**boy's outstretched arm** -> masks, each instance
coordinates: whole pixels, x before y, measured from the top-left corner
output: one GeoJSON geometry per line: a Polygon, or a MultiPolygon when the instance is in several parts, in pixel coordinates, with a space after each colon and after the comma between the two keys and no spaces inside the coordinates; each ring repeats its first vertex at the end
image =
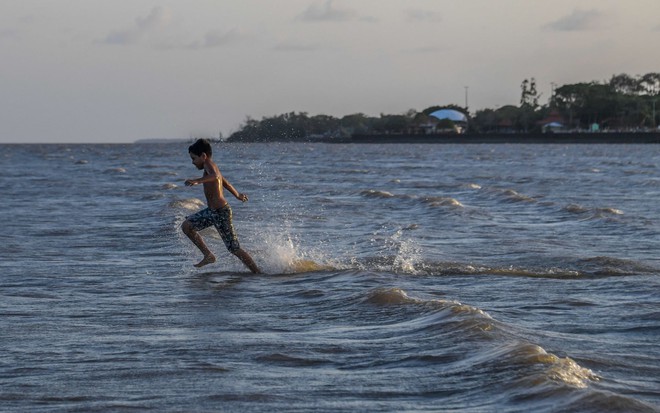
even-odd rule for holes
{"type": "Polygon", "coordinates": [[[192,186],[205,183],[209,183],[214,181],[218,181],[217,176],[208,175],[200,178],[196,178],[188,179],[185,181],[185,185],[188,186],[192,186]]]}
{"type": "Polygon", "coordinates": [[[223,187],[227,189],[230,193],[243,202],[247,202],[249,197],[245,194],[241,194],[223,177],[222,181],[223,187]]]}
{"type": "Polygon", "coordinates": [[[199,178],[188,179],[184,182],[186,186],[191,186],[206,183],[210,183],[219,180],[219,173],[215,168],[205,165],[204,169],[206,174],[199,178]]]}

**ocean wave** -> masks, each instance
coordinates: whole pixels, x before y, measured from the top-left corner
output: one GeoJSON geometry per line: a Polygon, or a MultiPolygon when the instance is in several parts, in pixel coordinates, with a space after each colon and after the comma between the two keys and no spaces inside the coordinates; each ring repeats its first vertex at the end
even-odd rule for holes
{"type": "Polygon", "coordinates": [[[623,215],[624,213],[623,211],[619,209],[606,207],[607,208],[599,208],[595,209],[598,213],[616,215],[623,215]]]}
{"type": "Polygon", "coordinates": [[[456,199],[451,197],[418,195],[411,195],[405,194],[401,195],[392,193],[387,191],[371,190],[365,190],[360,192],[360,195],[368,198],[389,199],[399,199],[416,201],[422,204],[436,208],[439,207],[447,207],[464,208],[464,205],[456,199]]]}
{"type": "Polygon", "coordinates": [[[638,261],[609,257],[598,257],[583,259],[566,258],[558,257],[551,260],[556,264],[550,266],[526,267],[518,264],[497,266],[472,263],[450,262],[424,260],[417,256],[410,257],[406,261],[407,265],[401,266],[402,257],[390,256],[373,257],[343,265],[336,266],[335,268],[347,268],[351,265],[356,265],[360,270],[387,271],[399,274],[422,276],[450,276],[459,275],[482,276],[500,276],[555,279],[574,279],[602,277],[642,275],[652,275],[660,273],[660,269],[638,261]]]}
{"type": "Polygon", "coordinates": [[[556,408],[551,411],[559,411],[592,412],[599,413],[603,412],[648,413],[657,413],[658,409],[655,407],[632,398],[608,392],[591,390],[591,391],[577,394],[570,398],[562,397],[562,399],[557,398],[556,408]]]}
{"type": "Polygon", "coordinates": [[[411,296],[401,288],[381,288],[368,292],[363,302],[370,305],[387,306],[416,305],[423,309],[415,319],[407,322],[411,329],[402,332],[403,336],[423,331],[429,334],[443,334],[449,332],[460,335],[464,339],[483,344],[482,348],[461,363],[470,363],[474,365],[495,364],[506,370],[512,369],[525,372],[524,379],[518,383],[527,386],[539,386],[551,383],[559,383],[575,388],[586,388],[590,382],[598,381],[599,377],[590,370],[581,366],[570,357],[562,357],[549,353],[538,345],[515,338],[509,331],[516,328],[506,326],[494,319],[482,309],[455,301],[416,298],[411,296]],[[431,314],[426,313],[429,309],[433,310],[431,314]],[[488,343],[494,343],[494,347],[488,343]]]}
{"type": "Polygon", "coordinates": [[[537,202],[536,198],[523,194],[511,188],[490,187],[483,190],[490,197],[501,202],[510,203],[530,203],[537,202]]]}
{"type": "Polygon", "coordinates": [[[505,197],[507,201],[515,203],[522,202],[536,202],[536,199],[533,198],[522,194],[512,189],[506,189],[501,192],[501,194],[505,197]]]}
{"type": "Polygon", "coordinates": [[[363,299],[363,303],[379,306],[417,305],[420,310],[420,316],[410,324],[418,331],[432,329],[441,325],[443,330],[463,331],[467,336],[474,333],[478,334],[495,330],[497,322],[486,312],[479,308],[461,303],[455,300],[427,299],[412,297],[403,289],[395,287],[389,288],[379,288],[369,292],[363,299]]]}
{"type": "Polygon", "coordinates": [[[413,262],[407,268],[401,268],[396,265],[402,258],[396,256],[369,257],[358,264],[358,268],[379,271],[392,271],[398,274],[397,268],[406,274],[424,276],[478,275],[493,275],[546,278],[576,278],[583,275],[580,271],[572,269],[565,269],[553,267],[533,269],[510,265],[511,266],[491,266],[472,263],[450,262],[422,260],[420,259],[413,262]]]}
{"type": "Polygon", "coordinates": [[[618,258],[605,256],[598,256],[579,260],[578,263],[585,274],[596,276],[619,276],[642,275],[650,275],[660,273],[660,269],[654,267],[637,261],[618,258]]]}
{"type": "Polygon", "coordinates": [[[202,201],[196,198],[190,198],[186,199],[178,199],[170,202],[169,205],[170,208],[178,209],[191,210],[197,210],[206,207],[206,204],[202,201]]]}
{"type": "Polygon", "coordinates": [[[649,187],[660,187],[660,179],[656,178],[652,178],[654,179],[650,179],[641,183],[642,186],[649,187]]]}
{"type": "Polygon", "coordinates": [[[586,220],[609,219],[615,218],[619,216],[624,215],[623,211],[619,209],[610,207],[587,207],[577,204],[570,204],[563,208],[563,210],[571,214],[580,215],[584,216],[586,220]]]}
{"type": "Polygon", "coordinates": [[[579,214],[585,213],[589,211],[589,208],[576,204],[569,204],[563,209],[566,211],[570,213],[579,214]]]}
{"type": "Polygon", "coordinates": [[[533,344],[524,343],[516,345],[511,353],[513,359],[517,362],[530,365],[534,365],[538,364],[546,366],[542,376],[532,377],[532,382],[536,384],[541,384],[545,381],[550,381],[562,383],[577,388],[586,388],[590,382],[595,382],[601,379],[589,369],[581,366],[571,358],[567,357],[560,357],[549,353],[541,347],[533,344]]]}
{"type": "Polygon", "coordinates": [[[448,197],[424,197],[420,199],[423,203],[433,207],[452,207],[463,208],[464,206],[463,204],[454,198],[448,197]]]}
{"type": "Polygon", "coordinates": [[[378,289],[369,293],[364,301],[367,303],[378,305],[405,304],[408,303],[419,303],[420,301],[412,298],[403,290],[399,288],[385,288],[383,289],[378,289]]]}
{"type": "Polygon", "coordinates": [[[395,195],[391,193],[386,191],[372,190],[365,190],[360,192],[360,195],[371,198],[393,198],[396,196],[395,195]]]}
{"type": "Polygon", "coordinates": [[[593,277],[602,277],[657,274],[660,269],[636,261],[607,257],[597,257],[579,260],[567,258],[557,258],[556,261],[564,263],[562,267],[551,266],[535,268],[519,266],[488,266],[471,264],[451,263],[434,263],[427,265],[425,271],[430,275],[450,275],[454,274],[475,275],[490,275],[539,278],[564,279],[575,279],[593,277]]]}

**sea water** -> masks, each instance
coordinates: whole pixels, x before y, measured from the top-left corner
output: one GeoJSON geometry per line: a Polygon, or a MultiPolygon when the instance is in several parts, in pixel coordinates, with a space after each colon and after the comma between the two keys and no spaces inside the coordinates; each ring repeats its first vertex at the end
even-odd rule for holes
{"type": "Polygon", "coordinates": [[[179,230],[184,218],[206,206],[201,187],[186,187],[183,180],[201,176],[187,154],[188,143],[117,145],[2,145],[0,151],[0,411],[38,412],[149,411],[160,412],[273,411],[652,412],[660,407],[660,203],[660,147],[653,145],[461,145],[215,144],[213,157],[228,180],[251,200],[244,204],[228,195],[241,243],[265,273],[253,276],[227,251],[214,229],[201,231],[219,261],[200,270],[192,267],[202,256],[179,230]]]}

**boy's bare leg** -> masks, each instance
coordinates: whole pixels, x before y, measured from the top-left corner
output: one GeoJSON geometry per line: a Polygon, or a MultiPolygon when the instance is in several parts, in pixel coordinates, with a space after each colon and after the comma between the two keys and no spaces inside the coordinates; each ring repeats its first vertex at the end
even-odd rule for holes
{"type": "Polygon", "coordinates": [[[256,274],[260,274],[261,272],[254,261],[249,254],[245,251],[241,249],[237,250],[232,253],[239,258],[250,270],[252,273],[256,274]]]}
{"type": "Polygon", "coordinates": [[[182,225],[182,230],[199,250],[203,253],[204,257],[200,262],[193,265],[198,268],[216,262],[216,257],[210,251],[200,235],[193,229],[188,221],[184,221],[182,225]]]}

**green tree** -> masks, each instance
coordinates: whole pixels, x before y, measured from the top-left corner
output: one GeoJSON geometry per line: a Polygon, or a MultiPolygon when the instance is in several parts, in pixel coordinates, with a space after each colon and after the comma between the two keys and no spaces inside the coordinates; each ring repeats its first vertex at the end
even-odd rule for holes
{"type": "Polygon", "coordinates": [[[499,122],[495,110],[486,108],[488,109],[478,110],[472,120],[471,126],[474,131],[479,132],[492,132],[497,130],[499,122]]]}
{"type": "Polygon", "coordinates": [[[412,120],[405,115],[387,115],[381,114],[382,128],[387,132],[401,133],[406,132],[409,128],[412,120]]]}
{"type": "MultiPolygon", "coordinates": [[[[471,122],[471,129],[480,132],[488,132],[505,129],[530,131],[551,110],[559,110],[568,121],[570,126],[588,127],[590,123],[596,122],[613,127],[657,126],[659,108],[655,107],[660,99],[660,73],[649,73],[642,76],[632,76],[625,74],[614,75],[608,82],[587,82],[563,85],[555,89],[551,107],[539,105],[541,95],[537,89],[535,78],[524,79],[521,85],[520,106],[506,105],[497,109],[488,108],[477,111],[471,122]]],[[[401,115],[382,114],[378,117],[370,117],[360,113],[343,116],[341,119],[325,115],[310,116],[305,112],[292,112],[264,118],[260,121],[247,117],[239,130],[231,135],[229,141],[306,140],[311,135],[333,135],[339,132],[344,135],[378,132],[385,133],[407,132],[416,123],[425,122],[423,118],[440,109],[453,109],[468,115],[467,109],[457,105],[436,106],[427,107],[420,114],[412,109],[401,115]]]]}
{"type": "Polygon", "coordinates": [[[336,132],[340,127],[340,120],[336,117],[325,115],[317,115],[309,118],[309,124],[308,133],[311,134],[318,135],[331,134],[336,132]]]}
{"type": "Polygon", "coordinates": [[[540,106],[538,103],[541,95],[537,89],[535,77],[529,80],[525,78],[521,85],[520,114],[519,120],[520,125],[524,131],[528,131],[533,123],[538,118],[537,111],[540,106]]]}
{"type": "Polygon", "coordinates": [[[478,132],[493,132],[505,130],[519,130],[521,127],[522,110],[518,107],[513,105],[506,105],[497,109],[485,109],[477,111],[472,121],[472,128],[478,132]]]}
{"type": "Polygon", "coordinates": [[[521,108],[529,108],[533,111],[537,110],[540,106],[538,102],[541,95],[538,91],[536,86],[536,82],[535,78],[531,78],[530,80],[526,79],[522,82],[521,87],[522,90],[521,95],[520,104],[521,108]]]}
{"type": "Polygon", "coordinates": [[[574,126],[574,119],[579,119],[581,112],[585,105],[586,99],[586,91],[590,86],[592,84],[584,83],[574,84],[564,85],[555,90],[555,103],[558,109],[568,117],[568,122],[571,127],[574,126]]]}
{"type": "Polygon", "coordinates": [[[341,128],[346,130],[350,133],[368,133],[371,122],[369,118],[365,115],[361,113],[356,113],[358,114],[353,114],[342,117],[340,122],[341,128]]]}
{"type": "Polygon", "coordinates": [[[644,92],[646,94],[650,96],[656,96],[660,95],[660,73],[649,73],[641,77],[640,82],[640,87],[644,92]]]}

